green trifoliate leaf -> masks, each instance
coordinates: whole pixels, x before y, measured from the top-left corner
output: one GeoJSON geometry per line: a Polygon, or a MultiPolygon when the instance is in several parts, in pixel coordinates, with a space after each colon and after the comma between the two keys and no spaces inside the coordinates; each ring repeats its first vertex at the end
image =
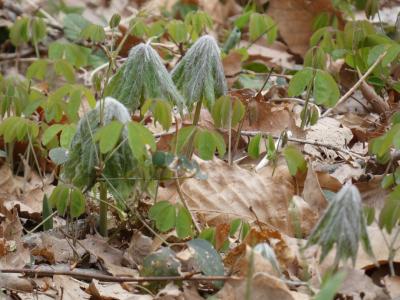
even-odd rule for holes
{"type": "Polygon", "coordinates": [[[129,110],[133,112],[148,99],[160,99],[168,101],[182,109],[184,100],[176,88],[168,72],[162,62],[157,52],[148,44],[141,43],[133,48],[130,52],[128,59],[111,80],[107,89],[106,94],[117,99],[125,105],[129,110]]]}
{"type": "Polygon", "coordinates": [[[356,259],[360,240],[367,253],[373,256],[372,250],[367,232],[361,200],[361,196],[358,190],[354,185],[347,183],[334,197],[330,203],[326,211],[313,230],[308,240],[307,246],[317,244],[321,246],[322,250],[321,257],[321,261],[325,258],[336,243],[336,254],[335,263],[338,264],[340,260],[346,261],[350,257],[354,265],[356,259]]]}
{"type": "Polygon", "coordinates": [[[205,100],[210,109],[213,105],[215,100],[221,96],[226,94],[227,88],[224,72],[220,56],[220,50],[216,41],[212,36],[206,35],[197,40],[197,41],[188,51],[181,61],[175,67],[172,72],[172,78],[178,88],[182,93],[185,99],[187,106],[190,107],[198,101],[205,100]]]}
{"type": "MultiPolygon", "coordinates": [[[[129,112],[121,103],[108,96],[104,101],[104,105],[99,102],[94,109],[88,112],[78,123],[77,130],[72,140],[70,147],[68,160],[64,165],[64,177],[70,181],[79,188],[84,188],[89,189],[94,185],[97,179],[96,169],[99,165],[100,148],[95,138],[97,133],[104,127],[100,126],[100,114],[102,109],[104,111],[103,120],[103,125],[106,126],[114,121],[118,121],[123,124],[126,124],[131,121],[129,112]]],[[[108,154],[104,159],[105,163],[102,176],[111,180],[106,180],[109,190],[117,199],[121,199],[130,193],[134,181],[122,179],[116,180],[112,180],[112,178],[124,178],[131,177],[135,171],[136,161],[133,156],[127,140],[127,132],[126,125],[124,125],[115,149],[108,154]]],[[[110,146],[106,142],[102,149],[108,151],[110,146]]],[[[115,129],[120,132],[119,128],[115,129]]]]}

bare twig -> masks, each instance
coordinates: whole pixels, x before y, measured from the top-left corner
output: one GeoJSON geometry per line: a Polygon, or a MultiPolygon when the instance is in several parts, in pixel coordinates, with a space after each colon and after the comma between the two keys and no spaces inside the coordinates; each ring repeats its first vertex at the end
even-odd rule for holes
{"type": "Polygon", "coordinates": [[[70,276],[77,279],[85,280],[89,280],[96,279],[100,281],[107,282],[145,282],[168,281],[212,281],[219,280],[223,281],[230,280],[240,280],[240,277],[230,276],[193,276],[193,274],[177,276],[161,276],[139,277],[119,276],[104,275],[93,273],[78,271],[72,271],[54,270],[49,267],[44,269],[40,267],[36,269],[26,269],[8,268],[0,269],[0,273],[17,273],[36,276],[48,276],[61,275],[70,276]]]}
{"type": "Polygon", "coordinates": [[[354,93],[354,92],[365,80],[373,71],[378,64],[382,61],[386,54],[384,51],[370,67],[365,74],[361,77],[360,78],[355,85],[346,92],[338,101],[335,106],[327,110],[322,116],[325,117],[331,114],[334,108],[336,107],[350,97],[350,95],[354,93]]]}
{"type": "MultiPolygon", "coordinates": [[[[365,159],[366,157],[361,153],[356,152],[351,150],[342,148],[334,145],[323,143],[322,143],[315,141],[301,139],[289,137],[288,140],[289,141],[302,144],[306,144],[321,147],[323,147],[347,154],[361,159],[365,159]]],[[[273,139],[279,139],[279,136],[274,136],[270,134],[265,132],[253,131],[242,131],[241,135],[248,136],[254,136],[258,134],[260,134],[264,136],[272,136],[273,139]]]]}

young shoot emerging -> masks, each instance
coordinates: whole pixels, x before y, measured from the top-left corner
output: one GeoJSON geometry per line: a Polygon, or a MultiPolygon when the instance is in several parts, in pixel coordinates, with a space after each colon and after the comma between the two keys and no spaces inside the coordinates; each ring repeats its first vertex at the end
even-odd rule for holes
{"type": "Polygon", "coordinates": [[[127,60],[111,80],[106,90],[106,95],[112,96],[121,102],[133,113],[146,99],[161,99],[166,100],[182,109],[184,100],[176,88],[170,76],[157,52],[148,44],[141,43],[131,49],[127,60]]]}
{"type": "Polygon", "coordinates": [[[133,182],[128,180],[112,180],[112,178],[122,178],[131,177],[136,165],[136,162],[126,139],[127,131],[124,127],[115,147],[110,153],[104,155],[103,165],[99,170],[100,156],[100,150],[95,138],[96,132],[103,128],[100,124],[100,118],[101,110],[103,110],[103,126],[105,126],[113,121],[118,121],[123,124],[131,121],[130,115],[127,109],[120,102],[108,96],[104,101],[104,106],[102,109],[99,101],[95,108],[90,111],[82,118],[78,124],[77,131],[71,143],[69,157],[67,161],[64,165],[64,171],[63,176],[77,187],[88,190],[95,184],[97,180],[106,181],[109,190],[116,198],[121,200],[131,193],[133,182]],[[110,178],[110,180],[105,179],[110,178]]]}
{"type": "Polygon", "coordinates": [[[361,201],[361,196],[358,190],[354,185],[347,183],[343,187],[335,196],[324,214],[315,227],[308,240],[307,246],[317,244],[321,247],[322,251],[320,260],[322,261],[336,243],[336,249],[335,266],[338,266],[340,260],[346,262],[348,258],[351,258],[354,266],[356,260],[359,244],[361,242],[365,250],[369,255],[373,256],[372,250],[367,232],[361,201]]]}
{"type": "Polygon", "coordinates": [[[187,106],[191,108],[193,104],[199,101],[205,100],[208,108],[211,108],[217,98],[227,93],[227,87],[223,68],[220,56],[220,50],[216,41],[211,35],[205,35],[197,40],[195,44],[191,47],[181,61],[175,67],[172,71],[172,78],[178,88],[182,93],[186,101],[187,106]]]}

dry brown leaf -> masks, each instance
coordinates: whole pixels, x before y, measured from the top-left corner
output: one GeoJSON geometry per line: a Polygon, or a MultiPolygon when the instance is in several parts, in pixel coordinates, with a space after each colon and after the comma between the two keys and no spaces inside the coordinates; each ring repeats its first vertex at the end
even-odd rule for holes
{"type": "Polygon", "coordinates": [[[99,261],[103,264],[106,270],[110,273],[115,276],[137,276],[138,272],[130,268],[123,267],[122,265],[124,260],[123,257],[123,251],[118,249],[114,248],[108,244],[107,239],[97,236],[90,236],[80,242],[86,247],[84,248],[89,249],[90,253],[96,256],[99,261]]]}
{"type": "Polygon", "coordinates": [[[101,283],[97,280],[93,279],[89,286],[85,290],[88,294],[92,296],[91,298],[109,300],[107,299],[130,300],[150,300],[154,298],[149,295],[136,295],[130,292],[129,292],[122,288],[121,284],[117,283],[101,283]]]}
{"type": "Polygon", "coordinates": [[[306,179],[304,184],[303,193],[303,198],[311,207],[317,211],[318,218],[325,209],[327,207],[328,203],[323,193],[317,176],[311,164],[309,164],[306,179]]]}
{"type": "Polygon", "coordinates": [[[294,61],[293,56],[287,52],[287,47],[277,42],[270,46],[267,46],[267,43],[265,39],[260,39],[258,42],[250,46],[250,44],[244,41],[240,42],[239,46],[245,48],[249,47],[248,52],[249,58],[246,60],[249,62],[255,62],[259,61],[265,64],[269,67],[279,67],[287,69],[292,69],[294,65],[294,61]]]}
{"type": "Polygon", "coordinates": [[[232,87],[237,78],[235,76],[239,74],[241,72],[242,68],[242,62],[241,60],[242,56],[238,52],[232,51],[228,54],[228,55],[224,57],[222,61],[225,75],[227,78],[228,87],[232,87]]]}
{"type": "Polygon", "coordinates": [[[389,299],[393,299],[394,298],[389,298],[382,288],[375,285],[371,278],[364,274],[364,272],[356,269],[345,268],[341,270],[346,271],[346,276],[338,292],[344,299],[352,299],[356,300],[369,299],[374,300],[372,299],[380,300],[389,299]]]}
{"type": "Polygon", "coordinates": [[[207,180],[188,179],[182,185],[182,191],[192,211],[202,213],[209,224],[217,224],[226,223],[236,218],[253,221],[256,219],[249,210],[251,206],[260,221],[266,224],[270,224],[284,232],[288,231],[287,215],[288,211],[288,204],[294,193],[294,189],[292,178],[289,173],[285,161],[278,164],[273,177],[271,175],[273,167],[264,168],[261,173],[256,173],[242,168],[236,165],[230,166],[226,163],[217,159],[208,162],[198,159],[202,171],[209,175],[207,180]]]}
{"type": "MultiPolygon", "coordinates": [[[[249,299],[256,300],[295,300],[292,296],[290,291],[284,283],[278,278],[265,272],[255,272],[253,276],[249,290],[250,294],[251,295],[249,299]]],[[[245,280],[239,282],[235,281],[227,281],[221,291],[216,294],[217,298],[223,300],[227,299],[232,300],[241,300],[246,298],[247,285],[245,280]]]]}
{"type": "Polygon", "coordinates": [[[311,232],[318,220],[318,214],[313,207],[308,204],[304,199],[296,195],[291,199],[291,208],[289,208],[289,223],[293,233],[292,234],[296,236],[300,234],[302,236],[307,236],[311,232]]]}
{"type": "Polygon", "coordinates": [[[90,295],[84,292],[84,290],[88,285],[88,284],[77,280],[69,276],[59,275],[54,275],[53,278],[54,285],[60,295],[63,295],[63,299],[67,300],[88,299],[90,298],[90,295]]]}
{"type": "Polygon", "coordinates": [[[333,172],[330,175],[335,178],[341,183],[343,184],[347,181],[352,179],[356,181],[363,175],[365,174],[365,170],[357,163],[356,162],[352,164],[354,165],[347,164],[343,164],[339,167],[333,172]]]}
{"type": "MultiPolygon", "coordinates": [[[[353,135],[350,129],[342,126],[340,122],[332,118],[326,117],[328,118],[322,118],[314,125],[309,128],[306,135],[306,140],[308,141],[315,142],[332,145],[341,149],[346,149],[348,144],[353,137],[353,135]]],[[[345,155],[334,150],[323,147],[319,147],[312,145],[306,145],[304,147],[305,152],[313,157],[316,157],[327,162],[332,161],[339,157],[350,157],[347,155],[345,155]]]]}
{"type": "Polygon", "coordinates": [[[199,7],[206,12],[211,16],[215,23],[222,25],[226,23],[229,19],[229,17],[238,14],[242,10],[240,6],[233,0],[219,1],[221,0],[199,0],[199,7]]]}
{"type": "Polygon", "coordinates": [[[261,131],[276,135],[280,135],[283,130],[287,129],[292,132],[294,137],[302,138],[304,134],[302,130],[296,126],[295,117],[294,113],[292,112],[293,104],[289,103],[276,104],[263,101],[252,101],[249,105],[249,116],[245,120],[243,126],[243,130],[257,131],[261,131]]]}
{"type": "Polygon", "coordinates": [[[311,1],[307,0],[270,0],[269,4],[268,13],[277,23],[281,37],[287,44],[292,52],[303,56],[309,48],[309,41],[312,34],[312,26],[316,16],[323,12],[334,14],[334,10],[330,0],[315,0],[311,1]]]}
{"type": "Polygon", "coordinates": [[[218,224],[215,229],[215,235],[216,247],[215,245],[216,250],[219,250],[224,244],[228,237],[230,229],[230,225],[225,223],[221,224],[218,224]]]}
{"type": "Polygon", "coordinates": [[[400,297],[400,277],[398,276],[390,277],[388,276],[384,278],[384,283],[387,290],[390,296],[390,299],[396,299],[400,297]]]}
{"type": "Polygon", "coordinates": [[[124,254],[124,258],[126,258],[131,265],[138,265],[142,264],[144,258],[150,253],[151,253],[153,240],[149,237],[142,234],[140,231],[136,230],[133,234],[130,242],[129,247],[125,252],[124,254]]]}

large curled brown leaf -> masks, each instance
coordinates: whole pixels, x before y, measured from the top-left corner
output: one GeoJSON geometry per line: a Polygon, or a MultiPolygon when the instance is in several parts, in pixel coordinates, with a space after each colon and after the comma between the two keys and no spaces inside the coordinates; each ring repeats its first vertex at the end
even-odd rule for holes
{"type": "Polygon", "coordinates": [[[268,10],[268,14],[277,22],[280,34],[283,39],[287,44],[292,52],[303,56],[309,48],[309,41],[312,34],[312,26],[316,16],[323,12],[327,13],[336,14],[330,0],[270,0],[268,10]]]}
{"type": "Polygon", "coordinates": [[[187,200],[190,207],[194,212],[198,212],[205,216],[205,220],[210,224],[217,224],[228,222],[233,219],[240,218],[251,221],[256,219],[250,210],[251,207],[261,222],[272,225],[286,233],[290,231],[287,220],[288,214],[288,204],[294,193],[294,188],[292,180],[287,168],[286,163],[278,164],[273,177],[271,176],[273,167],[266,167],[259,173],[247,170],[236,165],[230,166],[226,163],[217,159],[209,162],[198,160],[202,171],[208,174],[208,180],[188,179],[182,185],[182,191],[187,200]]]}

